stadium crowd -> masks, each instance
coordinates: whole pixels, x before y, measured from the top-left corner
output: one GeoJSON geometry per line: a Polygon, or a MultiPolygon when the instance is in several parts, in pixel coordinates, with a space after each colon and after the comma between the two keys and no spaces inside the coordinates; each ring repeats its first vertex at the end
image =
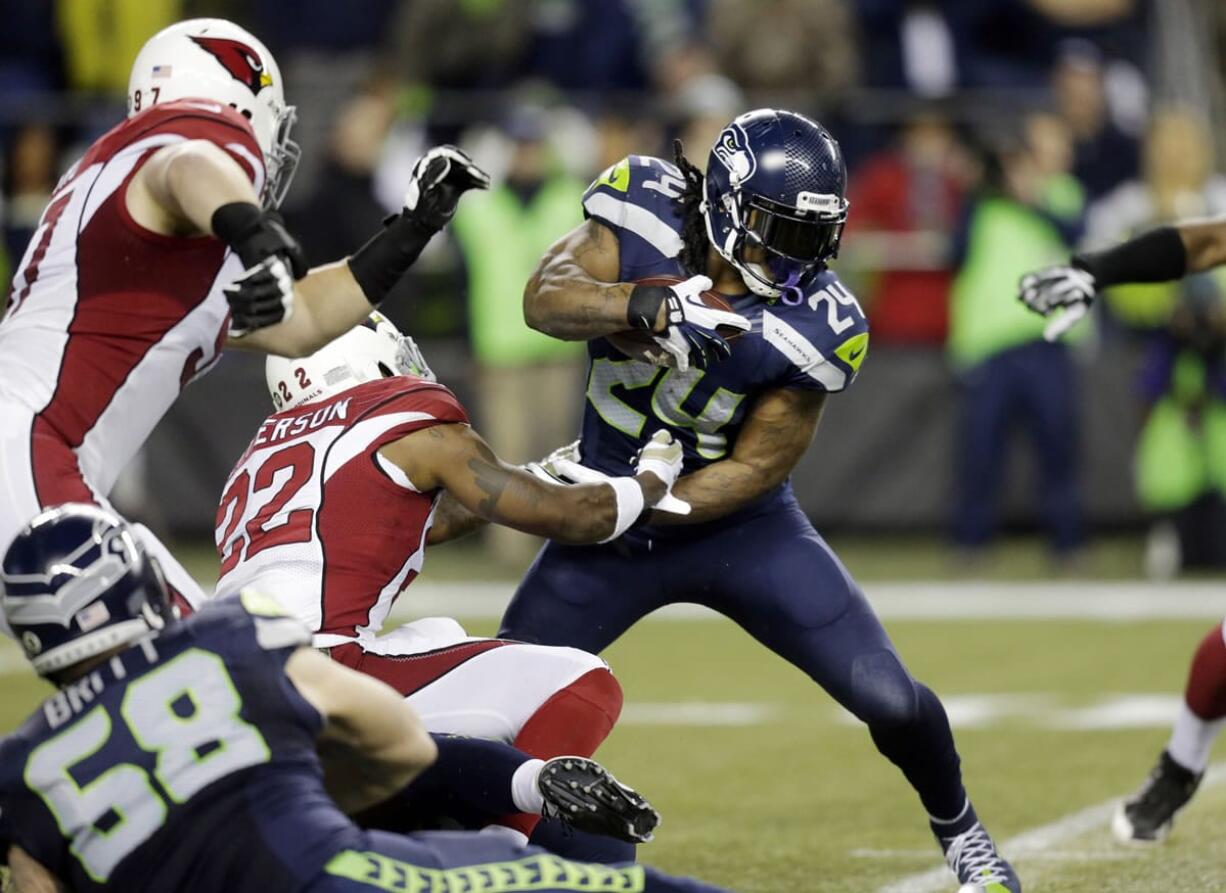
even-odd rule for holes
{"type": "MultiPolygon", "coordinates": [[[[265,36],[299,108],[304,161],[284,211],[313,260],[340,256],[399,200],[407,169],[425,145],[458,141],[495,175],[495,188],[464,206],[446,240],[438,239],[404,284],[414,300],[393,302],[401,326],[420,338],[441,376],[471,396],[484,432],[513,461],[536,457],[573,436],[582,381],[583,349],[530,331],[522,322],[518,293],[547,244],[579,220],[581,193],[593,176],[629,153],[670,156],[673,137],[700,166],[715,135],[738,112],[765,103],[795,108],[820,118],[841,141],[851,174],[851,216],[838,271],[855,286],[872,322],[875,363],[908,351],[944,352],[958,474],[949,501],[952,537],[971,556],[994,537],[1011,430],[1026,427],[1039,479],[1037,508],[1057,556],[1073,558],[1087,537],[1075,378],[1078,355],[1116,341],[1137,352],[1135,482],[1139,503],[1187,562],[1226,565],[1226,475],[1226,318],[1219,276],[1192,277],[1184,284],[1114,288],[1100,304],[1096,329],[1055,345],[1042,339],[1043,323],[1011,300],[1020,274],[1066,255],[1071,247],[1107,245],[1156,222],[1226,212],[1226,184],[1215,165],[1220,88],[1216,34],[1226,43],[1226,12],[1200,0],[394,0],[245,0],[62,0],[54,4],[0,0],[0,151],[3,155],[1,270],[19,261],[57,178],[81,149],[120,118],[130,62],[145,38],[173,20],[194,15],[226,16],[265,36]]],[[[509,558],[523,552],[522,539],[498,544],[509,558]]]]}

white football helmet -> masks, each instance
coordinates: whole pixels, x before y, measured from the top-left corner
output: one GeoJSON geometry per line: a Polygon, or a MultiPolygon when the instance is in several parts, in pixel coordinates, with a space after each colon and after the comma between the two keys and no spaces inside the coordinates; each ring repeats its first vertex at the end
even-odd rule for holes
{"type": "Polygon", "coordinates": [[[213,17],[182,21],[166,28],[145,42],[134,63],[128,85],[128,114],[129,118],[157,103],[189,98],[208,99],[231,106],[250,121],[263,156],[267,176],[263,196],[266,206],[278,207],[286,194],[301,152],[289,135],[296,118],[296,108],[285,103],[283,83],[277,64],[265,46],[249,32],[231,22],[213,17]]]}
{"type": "Polygon", "coordinates": [[[276,410],[280,412],[335,395],[363,383],[397,375],[408,375],[435,381],[435,377],[415,342],[380,313],[374,311],[365,322],[334,340],[309,357],[296,360],[270,355],[266,359],[266,382],[276,410]]]}

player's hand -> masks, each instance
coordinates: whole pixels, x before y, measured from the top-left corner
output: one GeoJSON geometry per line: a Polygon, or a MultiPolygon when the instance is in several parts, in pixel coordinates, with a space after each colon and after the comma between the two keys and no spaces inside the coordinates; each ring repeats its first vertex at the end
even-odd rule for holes
{"type": "Polygon", "coordinates": [[[677,514],[690,514],[691,505],[673,496],[671,490],[682,471],[684,456],[681,443],[675,440],[667,430],[659,429],[652,437],[639,453],[636,464],[636,475],[648,472],[654,474],[665,484],[666,490],[664,496],[654,504],[654,508],[677,514]]]}
{"type": "Polygon", "coordinates": [[[576,440],[556,449],[542,460],[530,462],[523,466],[525,470],[542,480],[552,484],[571,485],[579,482],[578,480],[567,476],[558,465],[564,462],[567,469],[582,468],[579,464],[580,458],[580,441],[576,440]]]}
{"type": "Polygon", "coordinates": [[[1050,267],[1024,276],[1019,283],[1019,300],[1034,312],[1048,316],[1058,309],[1065,308],[1066,312],[1053,319],[1044,332],[1045,340],[1055,341],[1086,315],[1097,293],[1097,288],[1094,276],[1087,271],[1071,265],[1050,267]]]}
{"type": "Polygon", "coordinates": [[[234,338],[288,320],[293,312],[294,280],[305,277],[309,267],[303,248],[287,230],[279,215],[273,211],[255,211],[239,207],[233,225],[215,215],[213,223],[216,233],[238,256],[246,268],[241,275],[223,289],[231,314],[229,334],[234,338]]]}
{"type": "Polygon", "coordinates": [[[741,315],[708,307],[697,295],[712,288],[712,282],[707,276],[697,276],[668,287],[665,302],[665,331],[655,335],[655,341],[673,357],[676,368],[685,372],[692,363],[699,368],[705,368],[712,362],[723,359],[730,355],[731,349],[726,339],[717,332],[717,327],[722,325],[746,331],[751,327],[749,321],[741,315]]]}
{"type": "Polygon", "coordinates": [[[420,348],[410,336],[402,335],[398,352],[404,353],[400,358],[405,366],[409,368],[412,375],[433,382],[437,382],[437,377],[428,364],[420,348]]]}
{"type": "Polygon", "coordinates": [[[445,145],[430,149],[416,163],[412,171],[404,202],[406,215],[432,231],[438,231],[451,220],[455,213],[462,193],[472,189],[489,189],[490,177],[466,153],[453,146],[445,145]]]}

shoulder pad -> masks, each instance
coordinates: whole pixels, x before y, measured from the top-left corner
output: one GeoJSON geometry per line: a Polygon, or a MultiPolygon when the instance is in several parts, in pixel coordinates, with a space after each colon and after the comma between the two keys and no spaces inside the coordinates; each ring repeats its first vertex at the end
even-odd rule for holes
{"type": "Polygon", "coordinates": [[[677,201],[684,192],[685,182],[680,170],[672,163],[656,157],[631,155],[609,168],[593,181],[583,195],[584,217],[598,220],[615,231],[626,230],[645,240],[666,256],[675,256],[682,248],[679,230],[681,226],[677,201]]]}
{"type": "Polygon", "coordinates": [[[856,298],[832,273],[826,272],[819,277],[799,305],[776,304],[763,311],[762,333],[764,340],[787,358],[792,368],[786,378],[789,385],[833,392],[844,390],[854,380],[867,354],[869,339],[868,321],[856,298]]]}

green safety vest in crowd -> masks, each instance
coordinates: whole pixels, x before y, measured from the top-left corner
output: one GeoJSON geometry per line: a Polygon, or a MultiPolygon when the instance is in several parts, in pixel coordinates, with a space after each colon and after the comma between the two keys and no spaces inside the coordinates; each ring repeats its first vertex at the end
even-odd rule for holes
{"type": "MultiPolygon", "coordinates": [[[[956,276],[951,291],[950,322],[947,350],[954,365],[961,368],[971,367],[1007,349],[1040,340],[1047,320],[1025,308],[1016,298],[1019,279],[1027,272],[1067,260],[1069,249],[1056,227],[1044,217],[1016,201],[1002,197],[980,199],[972,211],[965,261],[956,276]]],[[[1074,182],[1061,181],[1062,207],[1081,205],[1080,187],[1074,182]]],[[[1088,337],[1090,326],[1076,326],[1066,340],[1088,337]]]]}
{"type": "Polygon", "coordinates": [[[126,91],[133,61],[144,43],[156,33],[184,17],[182,0],[59,0],[56,7],[69,84],[75,89],[123,95],[126,91]]]}
{"type": "Polygon", "coordinates": [[[1169,391],[1154,406],[1138,438],[1135,465],[1138,498],[1143,506],[1151,512],[1173,511],[1188,506],[1210,491],[1216,490],[1226,497],[1226,407],[1221,400],[1206,393],[1206,368],[1202,357],[1186,351],[1177,358],[1169,391]],[[1189,414],[1189,407],[1199,405],[1198,420],[1194,423],[1189,414]]]}
{"type": "Polygon", "coordinates": [[[523,318],[522,293],[539,260],[551,244],[582,221],[583,184],[566,176],[548,180],[525,206],[514,191],[504,186],[466,195],[451,226],[462,249],[467,264],[471,340],[477,361],[489,365],[519,365],[578,356],[583,351],[582,344],[557,340],[529,328],[523,318]]]}

